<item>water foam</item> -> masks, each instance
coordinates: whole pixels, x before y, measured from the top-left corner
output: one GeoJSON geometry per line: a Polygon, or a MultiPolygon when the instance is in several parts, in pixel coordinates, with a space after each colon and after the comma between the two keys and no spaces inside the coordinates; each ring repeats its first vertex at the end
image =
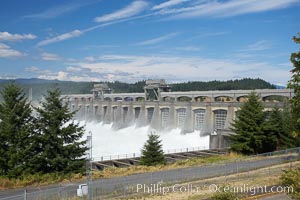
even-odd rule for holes
{"type": "MultiPolygon", "coordinates": [[[[84,140],[90,131],[92,132],[93,139],[92,143],[93,147],[93,157],[97,157],[113,155],[124,154],[140,153],[141,150],[148,137],[148,134],[152,131],[149,126],[142,127],[138,127],[132,126],[125,128],[117,130],[113,130],[111,124],[106,124],[91,122],[85,124],[85,130],[84,140]]],[[[177,150],[189,148],[194,147],[208,148],[209,144],[209,136],[200,137],[200,132],[196,131],[192,133],[182,134],[180,129],[174,129],[167,132],[157,132],[156,134],[160,135],[160,138],[162,141],[164,151],[177,149],[177,150]]],[[[84,122],[80,122],[81,125],[84,125],[84,122]]]]}

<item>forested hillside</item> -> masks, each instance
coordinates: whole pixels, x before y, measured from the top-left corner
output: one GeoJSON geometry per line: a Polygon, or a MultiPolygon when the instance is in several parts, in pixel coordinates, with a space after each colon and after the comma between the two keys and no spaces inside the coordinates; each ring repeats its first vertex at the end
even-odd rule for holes
{"type": "MultiPolygon", "coordinates": [[[[90,94],[93,87],[94,82],[80,82],[62,81],[54,80],[32,79],[16,79],[15,82],[22,87],[27,95],[31,87],[32,89],[33,100],[41,100],[42,95],[46,94],[48,90],[56,88],[60,88],[63,94],[90,94]]],[[[223,81],[211,81],[207,82],[197,81],[181,83],[170,84],[172,88],[172,91],[195,91],[218,90],[226,90],[249,89],[256,89],[275,88],[275,86],[261,79],[254,79],[246,78],[246,79],[223,81]]],[[[141,81],[134,83],[125,83],[117,81],[113,82],[106,82],[111,89],[116,93],[135,92],[143,92],[143,86],[145,85],[145,81],[141,81]]],[[[0,80],[0,90],[2,90],[3,86],[9,82],[9,80],[0,80]]]]}
{"type": "Polygon", "coordinates": [[[256,79],[244,78],[246,79],[232,80],[224,81],[220,81],[214,80],[216,81],[203,82],[197,81],[184,83],[172,84],[172,90],[175,91],[197,91],[218,90],[229,90],[250,89],[276,89],[275,85],[273,85],[261,79],[256,79]]]}

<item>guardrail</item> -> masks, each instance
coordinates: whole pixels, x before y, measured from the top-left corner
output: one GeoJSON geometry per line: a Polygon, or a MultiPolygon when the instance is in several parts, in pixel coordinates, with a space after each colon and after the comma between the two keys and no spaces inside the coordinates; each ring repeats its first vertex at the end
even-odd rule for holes
{"type": "MultiPolygon", "coordinates": [[[[131,153],[125,154],[107,155],[99,157],[93,157],[93,161],[95,162],[100,161],[105,161],[121,159],[134,158],[139,157],[141,156],[141,152],[137,153],[131,153]]],[[[209,147],[207,146],[200,146],[196,147],[188,147],[184,148],[172,149],[164,150],[164,154],[179,153],[188,152],[204,150],[209,150],[209,147]]]]}

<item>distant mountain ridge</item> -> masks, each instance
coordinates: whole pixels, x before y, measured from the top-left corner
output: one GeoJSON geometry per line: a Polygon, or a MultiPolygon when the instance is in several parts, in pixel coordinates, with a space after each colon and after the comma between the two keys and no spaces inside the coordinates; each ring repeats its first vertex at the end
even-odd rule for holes
{"type": "Polygon", "coordinates": [[[7,83],[13,81],[18,84],[31,84],[48,83],[54,83],[63,82],[65,81],[55,80],[40,79],[38,78],[27,78],[29,79],[24,78],[20,78],[18,79],[0,79],[0,83],[7,83]]]}
{"type": "Polygon", "coordinates": [[[275,89],[284,89],[288,87],[277,85],[273,85],[277,88],[275,89]]]}

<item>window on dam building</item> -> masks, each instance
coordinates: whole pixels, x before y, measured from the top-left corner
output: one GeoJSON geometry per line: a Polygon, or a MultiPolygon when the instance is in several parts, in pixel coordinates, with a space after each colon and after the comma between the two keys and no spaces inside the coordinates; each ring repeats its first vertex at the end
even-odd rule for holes
{"type": "Polygon", "coordinates": [[[217,129],[224,129],[225,127],[226,120],[227,116],[227,111],[225,110],[221,110],[221,109],[219,110],[215,110],[214,113],[214,128],[217,129]]]}
{"type": "Polygon", "coordinates": [[[226,96],[217,96],[219,97],[215,97],[215,101],[218,102],[233,102],[234,101],[232,97],[226,96]]]}
{"type": "Polygon", "coordinates": [[[197,130],[201,130],[202,126],[203,128],[205,114],[205,110],[203,109],[198,109],[194,110],[194,129],[197,130]]]}
{"type": "Polygon", "coordinates": [[[192,98],[187,96],[181,96],[177,98],[177,101],[182,102],[191,102],[192,100],[192,98]]]}
{"type": "Polygon", "coordinates": [[[264,97],[261,99],[265,102],[286,102],[288,101],[288,97],[277,95],[272,95],[264,97]]]}

